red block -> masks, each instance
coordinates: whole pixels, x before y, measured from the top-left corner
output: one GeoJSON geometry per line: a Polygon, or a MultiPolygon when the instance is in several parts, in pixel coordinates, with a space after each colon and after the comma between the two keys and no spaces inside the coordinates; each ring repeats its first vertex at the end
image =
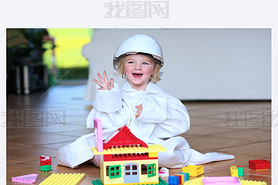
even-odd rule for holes
{"type": "Polygon", "coordinates": [[[269,169],[270,167],[270,161],[265,160],[261,159],[257,160],[249,160],[249,168],[255,170],[262,170],[269,169]]]}
{"type": "Polygon", "coordinates": [[[149,157],[148,154],[118,154],[114,155],[110,154],[111,155],[104,155],[103,157],[103,161],[119,161],[136,160],[149,160],[158,159],[158,157],[149,157]]]}
{"type": "Polygon", "coordinates": [[[176,176],[179,178],[179,184],[182,184],[182,179],[180,178],[183,178],[179,175],[173,175],[176,176]]]}
{"type": "Polygon", "coordinates": [[[142,147],[148,148],[148,145],[143,141],[136,137],[130,130],[127,126],[124,126],[120,128],[113,133],[113,137],[109,138],[109,137],[104,141],[103,145],[103,149],[108,149],[113,147],[117,148],[118,147],[139,146],[143,146],[142,147]]]}
{"type": "Polygon", "coordinates": [[[51,157],[43,155],[41,155],[40,158],[40,166],[49,165],[51,165],[51,157]]]}

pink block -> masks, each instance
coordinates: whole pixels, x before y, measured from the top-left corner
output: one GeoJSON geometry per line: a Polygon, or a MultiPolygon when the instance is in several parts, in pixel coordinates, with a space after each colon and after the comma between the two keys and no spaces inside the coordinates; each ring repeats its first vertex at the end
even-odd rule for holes
{"type": "Polygon", "coordinates": [[[219,177],[205,177],[202,179],[203,183],[203,185],[241,185],[241,184],[237,177],[227,176],[221,176],[219,177]]]}
{"type": "Polygon", "coordinates": [[[32,183],[36,182],[38,174],[31,174],[27,175],[20,176],[14,177],[12,177],[12,181],[14,182],[27,183],[32,183]]]}
{"type": "Polygon", "coordinates": [[[97,146],[97,150],[100,152],[103,152],[103,138],[102,127],[102,123],[99,119],[95,118],[94,121],[94,129],[96,129],[96,133],[97,137],[96,140],[97,138],[97,144],[96,142],[97,146]]]}

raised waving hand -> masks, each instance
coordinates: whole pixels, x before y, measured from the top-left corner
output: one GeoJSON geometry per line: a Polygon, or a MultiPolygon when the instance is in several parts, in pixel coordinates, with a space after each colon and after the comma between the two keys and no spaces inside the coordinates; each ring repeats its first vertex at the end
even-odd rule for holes
{"type": "Polygon", "coordinates": [[[103,78],[100,73],[97,73],[97,77],[98,75],[99,80],[94,79],[92,80],[101,87],[97,88],[100,90],[110,90],[114,88],[114,79],[112,78],[109,80],[107,76],[106,71],[103,72],[103,78]]]}

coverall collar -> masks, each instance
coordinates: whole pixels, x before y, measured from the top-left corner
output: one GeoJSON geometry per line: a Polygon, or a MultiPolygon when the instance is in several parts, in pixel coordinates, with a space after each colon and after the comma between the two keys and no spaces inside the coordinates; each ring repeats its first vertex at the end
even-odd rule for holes
{"type": "MultiPolygon", "coordinates": [[[[149,82],[147,87],[145,91],[147,93],[155,93],[155,94],[159,92],[159,87],[155,84],[153,82],[149,82]]],[[[126,81],[123,86],[122,89],[123,91],[128,92],[135,92],[138,90],[133,89],[130,84],[126,81]]]]}

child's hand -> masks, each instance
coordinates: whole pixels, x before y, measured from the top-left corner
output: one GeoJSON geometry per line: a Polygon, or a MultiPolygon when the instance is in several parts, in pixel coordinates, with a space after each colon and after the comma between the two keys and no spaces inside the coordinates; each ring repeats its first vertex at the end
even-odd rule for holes
{"type": "Polygon", "coordinates": [[[97,73],[99,80],[98,82],[96,79],[93,79],[94,82],[100,86],[101,87],[97,89],[102,90],[110,90],[114,88],[114,80],[112,77],[109,82],[107,75],[105,70],[103,73],[103,77],[99,74],[101,73],[97,73]]]}
{"type": "Polygon", "coordinates": [[[140,115],[143,109],[143,108],[142,104],[138,105],[134,107],[137,108],[137,113],[135,115],[137,119],[140,115]]]}

